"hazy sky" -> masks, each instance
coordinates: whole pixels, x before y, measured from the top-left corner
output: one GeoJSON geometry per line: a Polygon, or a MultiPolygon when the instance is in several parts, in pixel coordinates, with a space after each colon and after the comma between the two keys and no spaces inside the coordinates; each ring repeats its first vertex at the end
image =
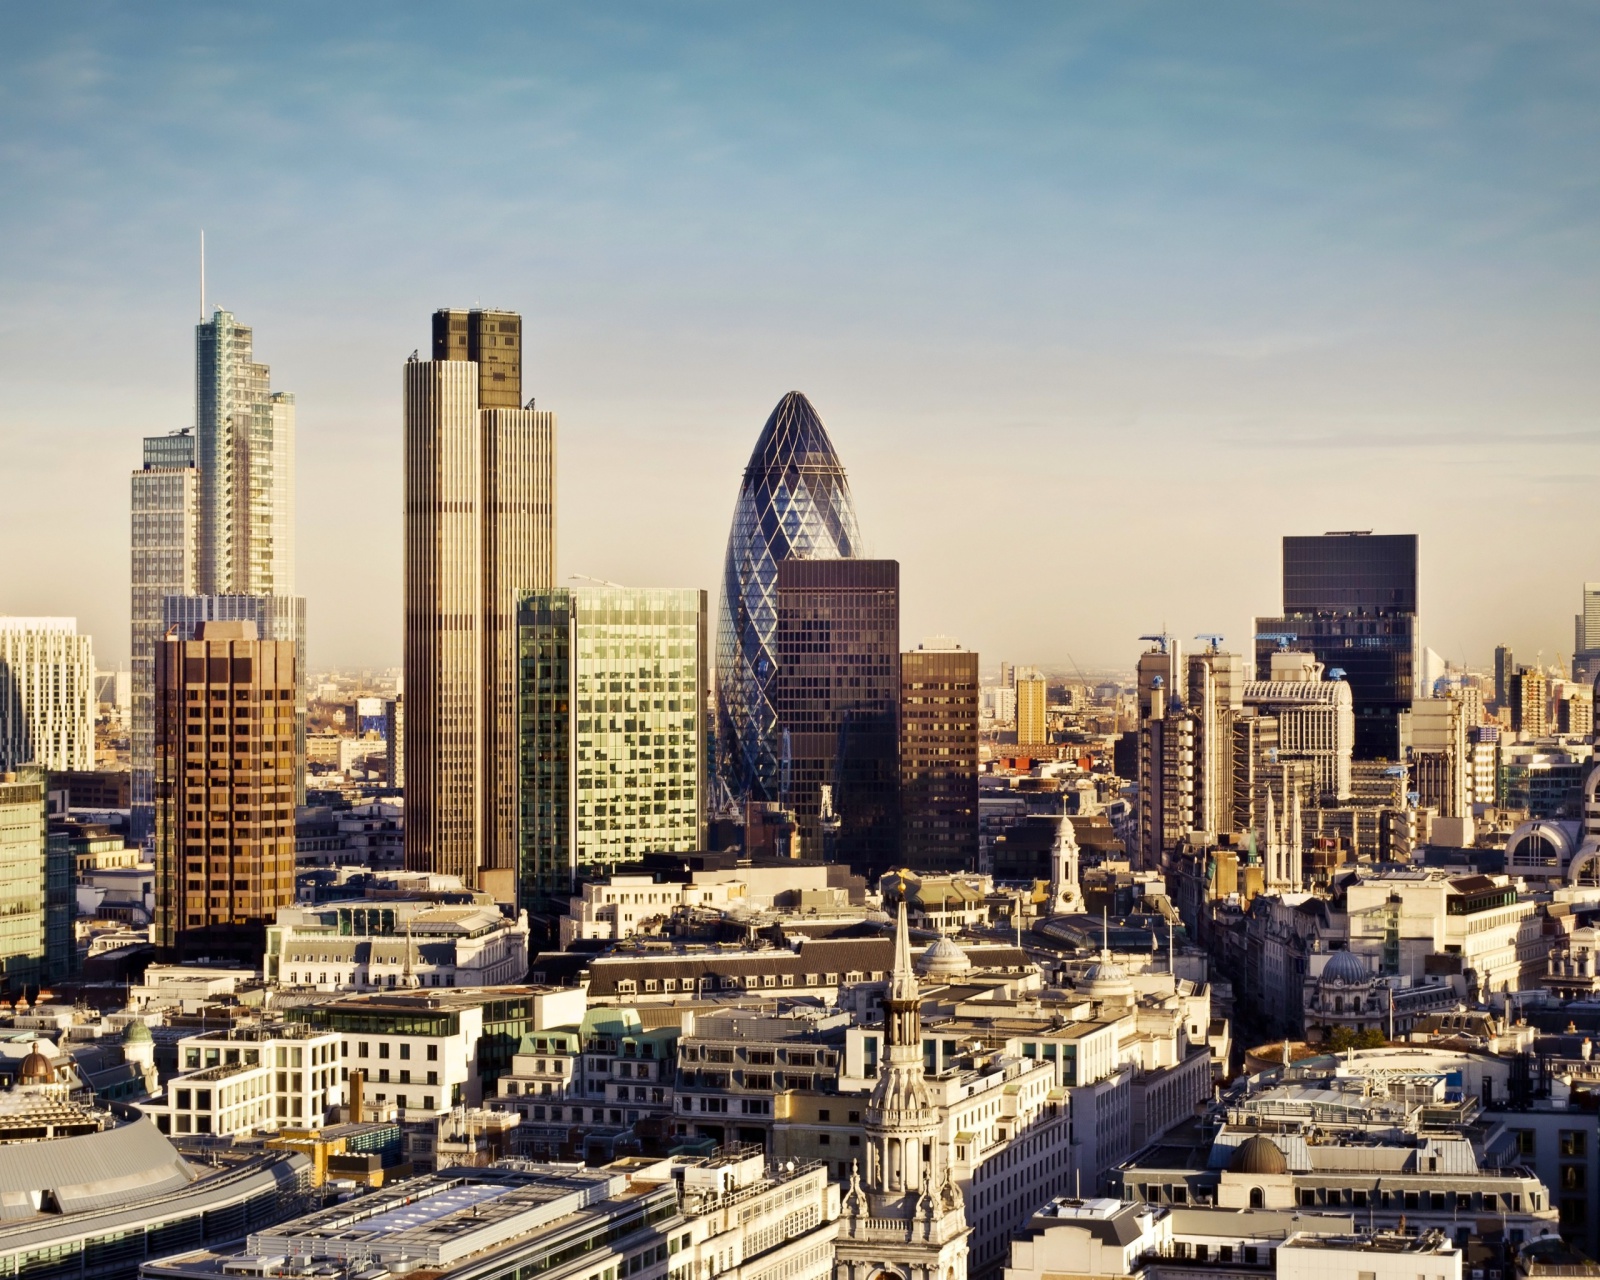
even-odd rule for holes
{"type": "Polygon", "coordinates": [[[209,297],[255,327],[257,356],[299,400],[299,581],[308,602],[313,666],[398,663],[400,642],[400,368],[439,305],[512,307],[528,317],[524,391],[559,413],[559,574],[716,589],[739,474],[767,413],[793,387],[814,400],[847,467],[869,553],[902,561],[904,637],[949,632],[993,660],[1126,666],[1148,630],[1219,631],[1244,648],[1251,614],[1277,609],[1280,535],[1363,527],[1421,534],[1423,639],[1448,656],[1484,663],[1497,640],[1550,657],[1569,648],[1582,580],[1600,577],[1600,191],[1600,7],[1562,4],[498,5],[8,6],[0,49],[0,612],[77,615],[106,666],[128,653],[128,477],[144,436],[192,423],[197,230],[207,229],[209,297]]]}

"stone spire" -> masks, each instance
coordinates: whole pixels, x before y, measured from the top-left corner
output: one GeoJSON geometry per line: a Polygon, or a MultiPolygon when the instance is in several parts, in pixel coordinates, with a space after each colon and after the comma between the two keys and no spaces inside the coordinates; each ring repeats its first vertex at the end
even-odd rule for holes
{"type": "Polygon", "coordinates": [[[864,1179],[854,1169],[842,1205],[841,1229],[836,1244],[834,1280],[864,1280],[884,1274],[889,1263],[893,1273],[915,1280],[966,1280],[968,1229],[961,1194],[954,1186],[946,1155],[940,1151],[940,1114],[931,1101],[924,1077],[920,993],[912,959],[903,886],[896,919],[893,967],[884,996],[884,1045],[879,1074],[863,1116],[867,1163],[864,1179]]]}

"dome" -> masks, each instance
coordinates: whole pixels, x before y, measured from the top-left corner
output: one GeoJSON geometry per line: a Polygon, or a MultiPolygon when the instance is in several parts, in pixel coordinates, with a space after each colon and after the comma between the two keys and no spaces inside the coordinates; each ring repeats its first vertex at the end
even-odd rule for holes
{"type": "Polygon", "coordinates": [[[1133,992],[1131,982],[1127,973],[1122,967],[1108,960],[1103,960],[1089,966],[1077,986],[1078,993],[1094,1000],[1102,1000],[1132,997],[1133,992]]]}
{"type": "Polygon", "coordinates": [[[1237,1148],[1230,1159],[1228,1167],[1231,1172],[1246,1174],[1285,1174],[1289,1172],[1287,1162],[1280,1148],[1264,1135],[1257,1134],[1249,1138],[1237,1148]]]}
{"type": "Polygon", "coordinates": [[[803,394],[791,391],[780,400],[765,424],[743,474],[726,551],[716,646],[720,767],[736,797],[778,800],[780,753],[776,707],[776,611],[777,563],[784,559],[852,559],[860,553],[861,540],[846,475],[818,413],[803,394]]]}
{"type": "Polygon", "coordinates": [[[17,1079],[19,1083],[24,1085],[53,1083],[55,1078],[54,1070],[49,1059],[37,1047],[22,1060],[17,1079]]]}
{"type": "Polygon", "coordinates": [[[153,1037],[147,1025],[142,1020],[134,1019],[126,1027],[122,1037],[122,1044],[148,1043],[153,1041],[153,1037]]]}
{"type": "Polygon", "coordinates": [[[1319,978],[1320,983],[1337,983],[1345,985],[1366,985],[1371,983],[1373,977],[1366,964],[1359,956],[1346,950],[1332,952],[1319,978]]]}
{"type": "Polygon", "coordinates": [[[878,909],[867,913],[864,919],[866,923],[877,924],[893,924],[892,919],[888,912],[881,909],[878,909]]]}
{"type": "Polygon", "coordinates": [[[967,974],[973,968],[970,959],[960,946],[947,937],[940,937],[920,956],[916,966],[919,973],[932,977],[955,976],[967,974]]]}

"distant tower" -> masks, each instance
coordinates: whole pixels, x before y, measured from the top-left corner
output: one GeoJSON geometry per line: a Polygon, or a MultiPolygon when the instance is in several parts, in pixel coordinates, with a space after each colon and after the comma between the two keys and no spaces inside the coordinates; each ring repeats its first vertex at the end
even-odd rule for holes
{"type": "Polygon", "coordinates": [[[910,955],[904,893],[898,906],[893,969],[884,1001],[885,1056],[867,1107],[864,1125],[867,1161],[865,1178],[854,1165],[842,1204],[839,1234],[835,1243],[834,1280],[865,1280],[886,1274],[917,1280],[966,1280],[970,1229],[965,1219],[964,1201],[939,1140],[939,1112],[932,1106],[925,1082],[919,991],[910,955]]]}

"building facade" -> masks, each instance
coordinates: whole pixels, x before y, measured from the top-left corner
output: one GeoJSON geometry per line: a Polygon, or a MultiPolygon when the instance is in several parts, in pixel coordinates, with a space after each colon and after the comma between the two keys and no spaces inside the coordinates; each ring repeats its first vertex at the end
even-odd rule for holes
{"type": "Polygon", "coordinates": [[[702,710],[706,693],[706,593],[694,589],[606,588],[575,590],[561,588],[524,595],[517,614],[519,655],[520,893],[523,903],[569,894],[576,882],[640,860],[645,852],[693,852],[702,846],[705,817],[702,710]]]}
{"type": "Polygon", "coordinates": [[[266,926],[295,895],[295,702],[298,677],[293,643],[258,639],[253,622],[203,622],[191,639],[169,634],[156,653],[156,825],[157,916],[154,938],[159,949],[180,959],[229,958],[256,964],[264,951],[266,926]]]}
{"type": "MultiPolygon", "coordinates": [[[[52,977],[49,930],[50,875],[44,771],[36,766],[24,766],[0,776],[0,989],[12,1002],[29,991],[65,976],[65,954],[55,957],[62,971],[58,977],[52,977]]],[[[71,872],[69,857],[62,860],[70,894],[71,872]]],[[[65,944],[69,949],[72,942],[69,916],[65,944]]]]}
{"type": "Polygon", "coordinates": [[[932,641],[900,655],[902,862],[915,871],[976,871],[978,855],[978,779],[979,655],[946,642],[932,641]]]}
{"type": "Polygon", "coordinates": [[[886,560],[789,560],[778,563],[774,646],[777,660],[776,702],[779,743],[778,799],[795,814],[803,856],[843,862],[869,878],[882,873],[899,858],[899,706],[901,701],[898,562],[886,560]],[[839,826],[831,849],[823,807],[824,787],[831,788],[831,805],[839,826]]]}
{"type": "Polygon", "coordinates": [[[860,552],[861,538],[845,473],[818,413],[803,394],[790,391],[775,407],[756,442],[742,479],[726,551],[717,636],[718,759],[720,775],[734,797],[774,802],[780,798],[780,749],[777,704],[778,655],[776,649],[778,564],[787,559],[851,559],[860,552]]]}
{"type": "Polygon", "coordinates": [[[11,771],[24,764],[35,763],[51,770],[85,771],[94,769],[94,658],[90,637],[78,634],[75,618],[0,617],[0,772],[11,771]]]}
{"type": "Polygon", "coordinates": [[[165,435],[144,438],[142,467],[132,473],[131,582],[131,650],[132,707],[131,728],[133,835],[142,838],[153,825],[154,702],[154,653],[164,631],[162,601],[168,595],[193,595],[199,590],[199,474],[196,464],[196,437],[188,428],[165,435]]]}
{"type": "Polygon", "coordinates": [[[1038,747],[1049,742],[1047,711],[1047,683],[1042,676],[1036,675],[1017,678],[1014,685],[1015,697],[1015,719],[1018,745],[1038,747]]]}
{"type": "Polygon", "coordinates": [[[295,694],[295,803],[305,804],[308,707],[308,681],[303,677],[306,670],[306,610],[304,597],[288,595],[201,595],[168,595],[161,600],[161,637],[170,634],[175,627],[180,637],[193,637],[197,628],[208,622],[253,622],[259,639],[293,644],[296,670],[302,676],[297,680],[295,694]]]}
{"type": "Polygon", "coordinates": [[[433,361],[410,360],[404,369],[405,461],[405,687],[411,696],[408,775],[416,780],[407,819],[407,866],[445,872],[514,901],[518,858],[517,601],[520,592],[550,588],[554,570],[554,453],[556,424],[554,414],[521,407],[521,319],[513,313],[441,311],[434,316],[433,361]]]}

